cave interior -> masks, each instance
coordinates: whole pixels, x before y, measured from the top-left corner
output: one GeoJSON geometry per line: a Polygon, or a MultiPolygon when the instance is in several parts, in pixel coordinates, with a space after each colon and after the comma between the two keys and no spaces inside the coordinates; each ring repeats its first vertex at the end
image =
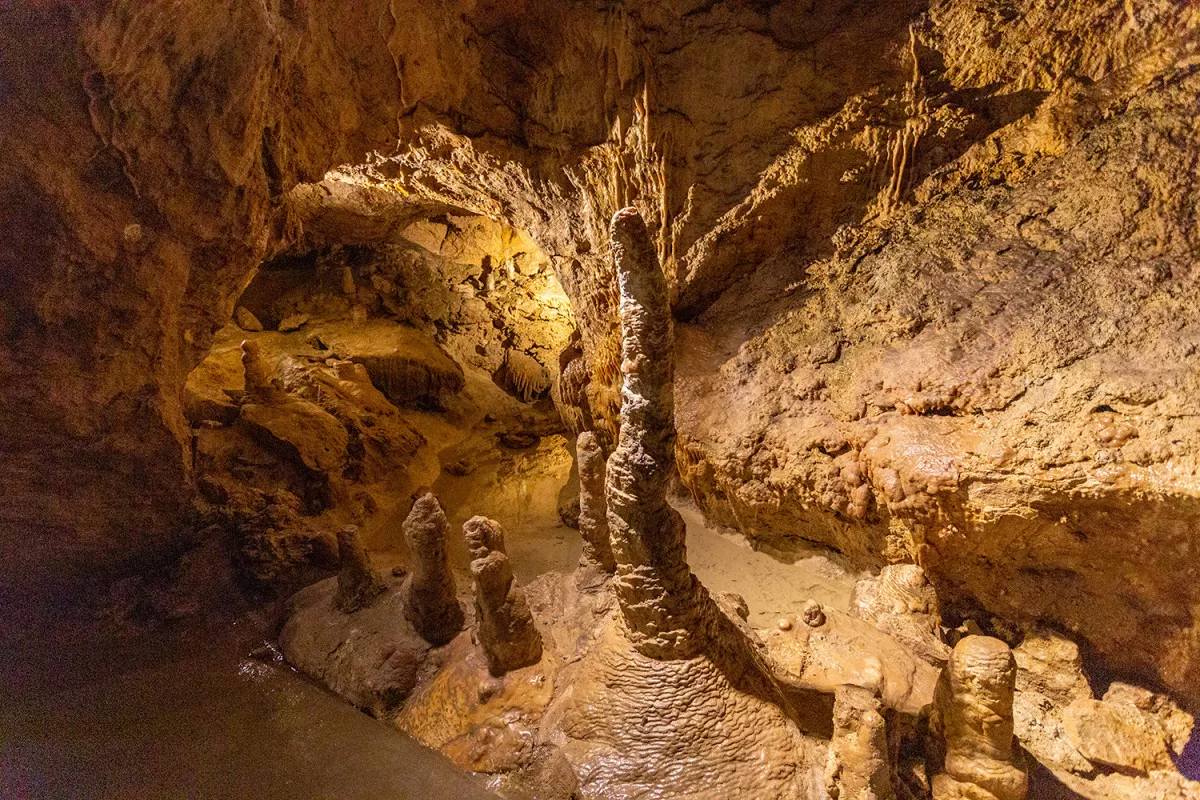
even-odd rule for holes
{"type": "Polygon", "coordinates": [[[1200,309],[1200,6],[1175,0],[637,0],[142,1],[0,3],[0,190],[0,487],[0,797],[389,797],[530,800],[779,798],[789,800],[1200,800],[1200,309]]]}

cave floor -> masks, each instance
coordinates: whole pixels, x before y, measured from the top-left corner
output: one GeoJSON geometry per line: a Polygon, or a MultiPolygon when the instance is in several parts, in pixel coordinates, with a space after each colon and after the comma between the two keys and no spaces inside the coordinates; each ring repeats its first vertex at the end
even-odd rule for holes
{"type": "MultiPolygon", "coordinates": [[[[524,583],[547,571],[569,573],[575,569],[582,549],[579,533],[563,524],[558,515],[559,490],[568,480],[572,462],[567,440],[558,435],[544,437],[536,447],[523,451],[494,450],[470,474],[457,477],[444,472],[432,486],[452,525],[447,549],[462,592],[470,593],[469,558],[461,532],[462,522],[479,513],[502,524],[516,579],[524,583]]],[[[796,613],[811,598],[842,612],[848,610],[850,593],[858,576],[845,568],[829,551],[815,548],[787,563],[754,549],[736,532],[708,523],[701,512],[687,499],[676,498],[673,502],[687,524],[688,561],[694,572],[711,592],[729,591],[741,595],[750,607],[750,623],[763,627],[773,625],[782,613],[796,613]]],[[[409,557],[400,528],[407,510],[405,505],[363,530],[377,569],[406,564],[409,557]]]]}
{"type": "MultiPolygon", "coordinates": [[[[222,797],[292,798],[307,797],[479,798],[492,796],[445,758],[362,713],[282,664],[247,654],[262,649],[269,620],[250,615],[233,624],[210,619],[160,627],[149,633],[115,637],[94,620],[23,624],[9,617],[0,635],[0,796],[16,798],[77,797],[115,798],[222,797]]],[[[550,435],[528,451],[491,450],[468,476],[442,475],[433,486],[451,520],[450,555],[464,595],[470,592],[461,522],[479,512],[504,524],[518,581],[527,581],[544,571],[573,571],[580,554],[579,534],[558,519],[558,493],[570,474],[571,460],[565,438],[550,435]]],[[[754,625],[770,626],[783,611],[797,611],[809,597],[844,611],[856,576],[816,551],[790,565],[751,549],[734,533],[706,524],[697,508],[682,500],[677,505],[688,524],[689,562],[710,591],[734,591],[747,599],[754,625]]],[[[378,568],[389,568],[407,561],[398,512],[381,518],[363,531],[378,568]]]]}

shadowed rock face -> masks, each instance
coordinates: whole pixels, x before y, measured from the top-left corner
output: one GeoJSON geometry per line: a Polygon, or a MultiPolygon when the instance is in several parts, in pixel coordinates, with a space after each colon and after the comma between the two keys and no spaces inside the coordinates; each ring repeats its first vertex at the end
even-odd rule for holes
{"type": "Polygon", "coordinates": [[[499,676],[507,672],[537,663],[542,657],[542,643],[523,591],[515,585],[509,559],[505,550],[503,529],[496,521],[477,515],[464,523],[463,530],[472,559],[470,567],[475,587],[476,633],[492,675],[499,676]]]}
{"type": "Polygon", "coordinates": [[[626,208],[613,216],[611,228],[613,258],[619,283],[622,338],[621,428],[617,447],[608,462],[606,480],[607,513],[617,571],[616,594],[633,643],[641,653],[660,658],[690,657],[698,652],[703,635],[702,612],[707,600],[686,562],[685,527],[681,516],[666,502],[667,490],[675,465],[675,430],[673,392],[674,370],[673,324],[670,312],[667,286],[643,221],[636,209],[626,208]]]}
{"type": "Polygon", "coordinates": [[[415,629],[431,644],[441,645],[450,641],[463,627],[464,616],[456,597],[455,585],[447,557],[446,542],[449,526],[444,513],[437,500],[431,493],[425,493],[415,502],[403,525],[404,536],[412,557],[411,577],[407,587],[406,612],[415,629]]]}
{"type": "Polygon", "coordinates": [[[357,526],[348,526],[338,532],[338,548],[340,563],[334,606],[343,613],[351,613],[367,606],[380,594],[384,591],[385,585],[379,578],[372,567],[370,558],[359,538],[357,526]]]}
{"type": "Polygon", "coordinates": [[[1022,800],[1027,794],[1027,778],[1014,751],[1013,706],[1016,666],[1011,650],[1000,640],[983,636],[967,636],[956,645],[935,693],[932,727],[945,743],[943,766],[933,780],[934,800],[1022,800]]]}
{"type": "Polygon", "coordinates": [[[578,526],[583,542],[583,549],[580,565],[580,578],[585,581],[611,574],[615,571],[615,563],[612,550],[605,494],[606,461],[594,433],[585,430],[577,436],[576,454],[579,476],[579,517],[578,526]]]}

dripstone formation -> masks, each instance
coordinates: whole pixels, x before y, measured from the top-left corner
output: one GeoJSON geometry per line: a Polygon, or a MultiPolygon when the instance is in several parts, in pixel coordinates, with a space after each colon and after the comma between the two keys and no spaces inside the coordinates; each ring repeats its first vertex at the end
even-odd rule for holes
{"type": "Polygon", "coordinates": [[[667,501],[667,491],[675,463],[673,324],[669,306],[668,288],[642,218],[635,208],[618,210],[611,223],[612,251],[619,284],[622,337],[621,427],[618,444],[607,465],[606,488],[608,522],[617,569],[615,592],[633,644],[640,652],[658,658],[685,658],[695,655],[701,647],[704,630],[702,611],[708,599],[687,565],[684,521],[667,501]]]}
{"type": "Polygon", "coordinates": [[[358,535],[358,528],[352,525],[344,528],[338,533],[338,548],[340,563],[340,568],[337,580],[337,591],[334,601],[336,608],[345,613],[351,613],[368,605],[385,590],[385,585],[379,578],[372,567],[369,555],[364,548],[358,535]]]}
{"type": "Polygon", "coordinates": [[[1001,640],[984,636],[967,636],[956,645],[936,690],[933,709],[932,728],[945,747],[941,770],[933,779],[933,800],[1023,800],[1027,792],[1027,779],[1014,748],[1013,705],[1016,665],[1010,648],[1001,640]]]}
{"type": "Polygon", "coordinates": [[[505,551],[503,530],[498,523],[483,516],[476,516],[464,523],[463,530],[472,559],[470,567],[475,589],[476,635],[485,655],[489,670],[495,676],[537,663],[542,657],[542,642],[524,594],[515,584],[508,556],[505,551]]]}
{"type": "Polygon", "coordinates": [[[599,578],[612,574],[616,568],[612,550],[605,494],[606,461],[595,434],[585,430],[577,436],[576,452],[579,475],[579,529],[583,542],[579,573],[580,579],[586,585],[592,584],[599,578]]]}
{"type": "Polygon", "coordinates": [[[446,542],[449,525],[441,506],[430,492],[417,499],[403,525],[404,536],[412,557],[411,578],[407,589],[406,612],[415,629],[430,643],[436,646],[447,643],[463,628],[464,616],[456,597],[455,585],[447,557],[446,542]]]}
{"type": "Polygon", "coordinates": [[[891,785],[887,726],[879,694],[876,690],[854,685],[843,685],[836,690],[833,714],[834,727],[826,776],[826,785],[831,798],[838,800],[890,800],[895,796],[891,785]]]}

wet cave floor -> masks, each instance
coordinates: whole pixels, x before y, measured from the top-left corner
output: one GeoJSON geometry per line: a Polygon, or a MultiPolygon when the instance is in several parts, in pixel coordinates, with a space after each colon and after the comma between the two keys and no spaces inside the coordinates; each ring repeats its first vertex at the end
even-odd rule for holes
{"type": "MultiPolygon", "coordinates": [[[[261,658],[270,622],[252,615],[232,623],[208,620],[166,625],[134,637],[112,637],[88,622],[64,620],[32,626],[7,618],[0,640],[0,797],[11,798],[339,797],[456,798],[490,797],[481,782],[405,735],[367,716],[284,664],[261,658]]],[[[480,512],[505,526],[517,580],[525,582],[544,571],[572,571],[580,555],[579,534],[558,520],[558,492],[569,476],[571,460],[565,439],[552,435],[526,451],[497,450],[467,476],[442,475],[433,486],[452,521],[450,552],[464,598],[470,592],[460,523],[480,512]]],[[[785,610],[795,611],[809,598],[845,610],[855,576],[819,553],[788,565],[752,549],[729,532],[706,525],[698,509],[679,503],[688,525],[688,559],[701,580],[713,591],[734,591],[746,597],[754,625],[768,626],[785,610]]],[[[384,517],[363,531],[377,568],[386,569],[407,561],[398,516],[384,517]]]]}

